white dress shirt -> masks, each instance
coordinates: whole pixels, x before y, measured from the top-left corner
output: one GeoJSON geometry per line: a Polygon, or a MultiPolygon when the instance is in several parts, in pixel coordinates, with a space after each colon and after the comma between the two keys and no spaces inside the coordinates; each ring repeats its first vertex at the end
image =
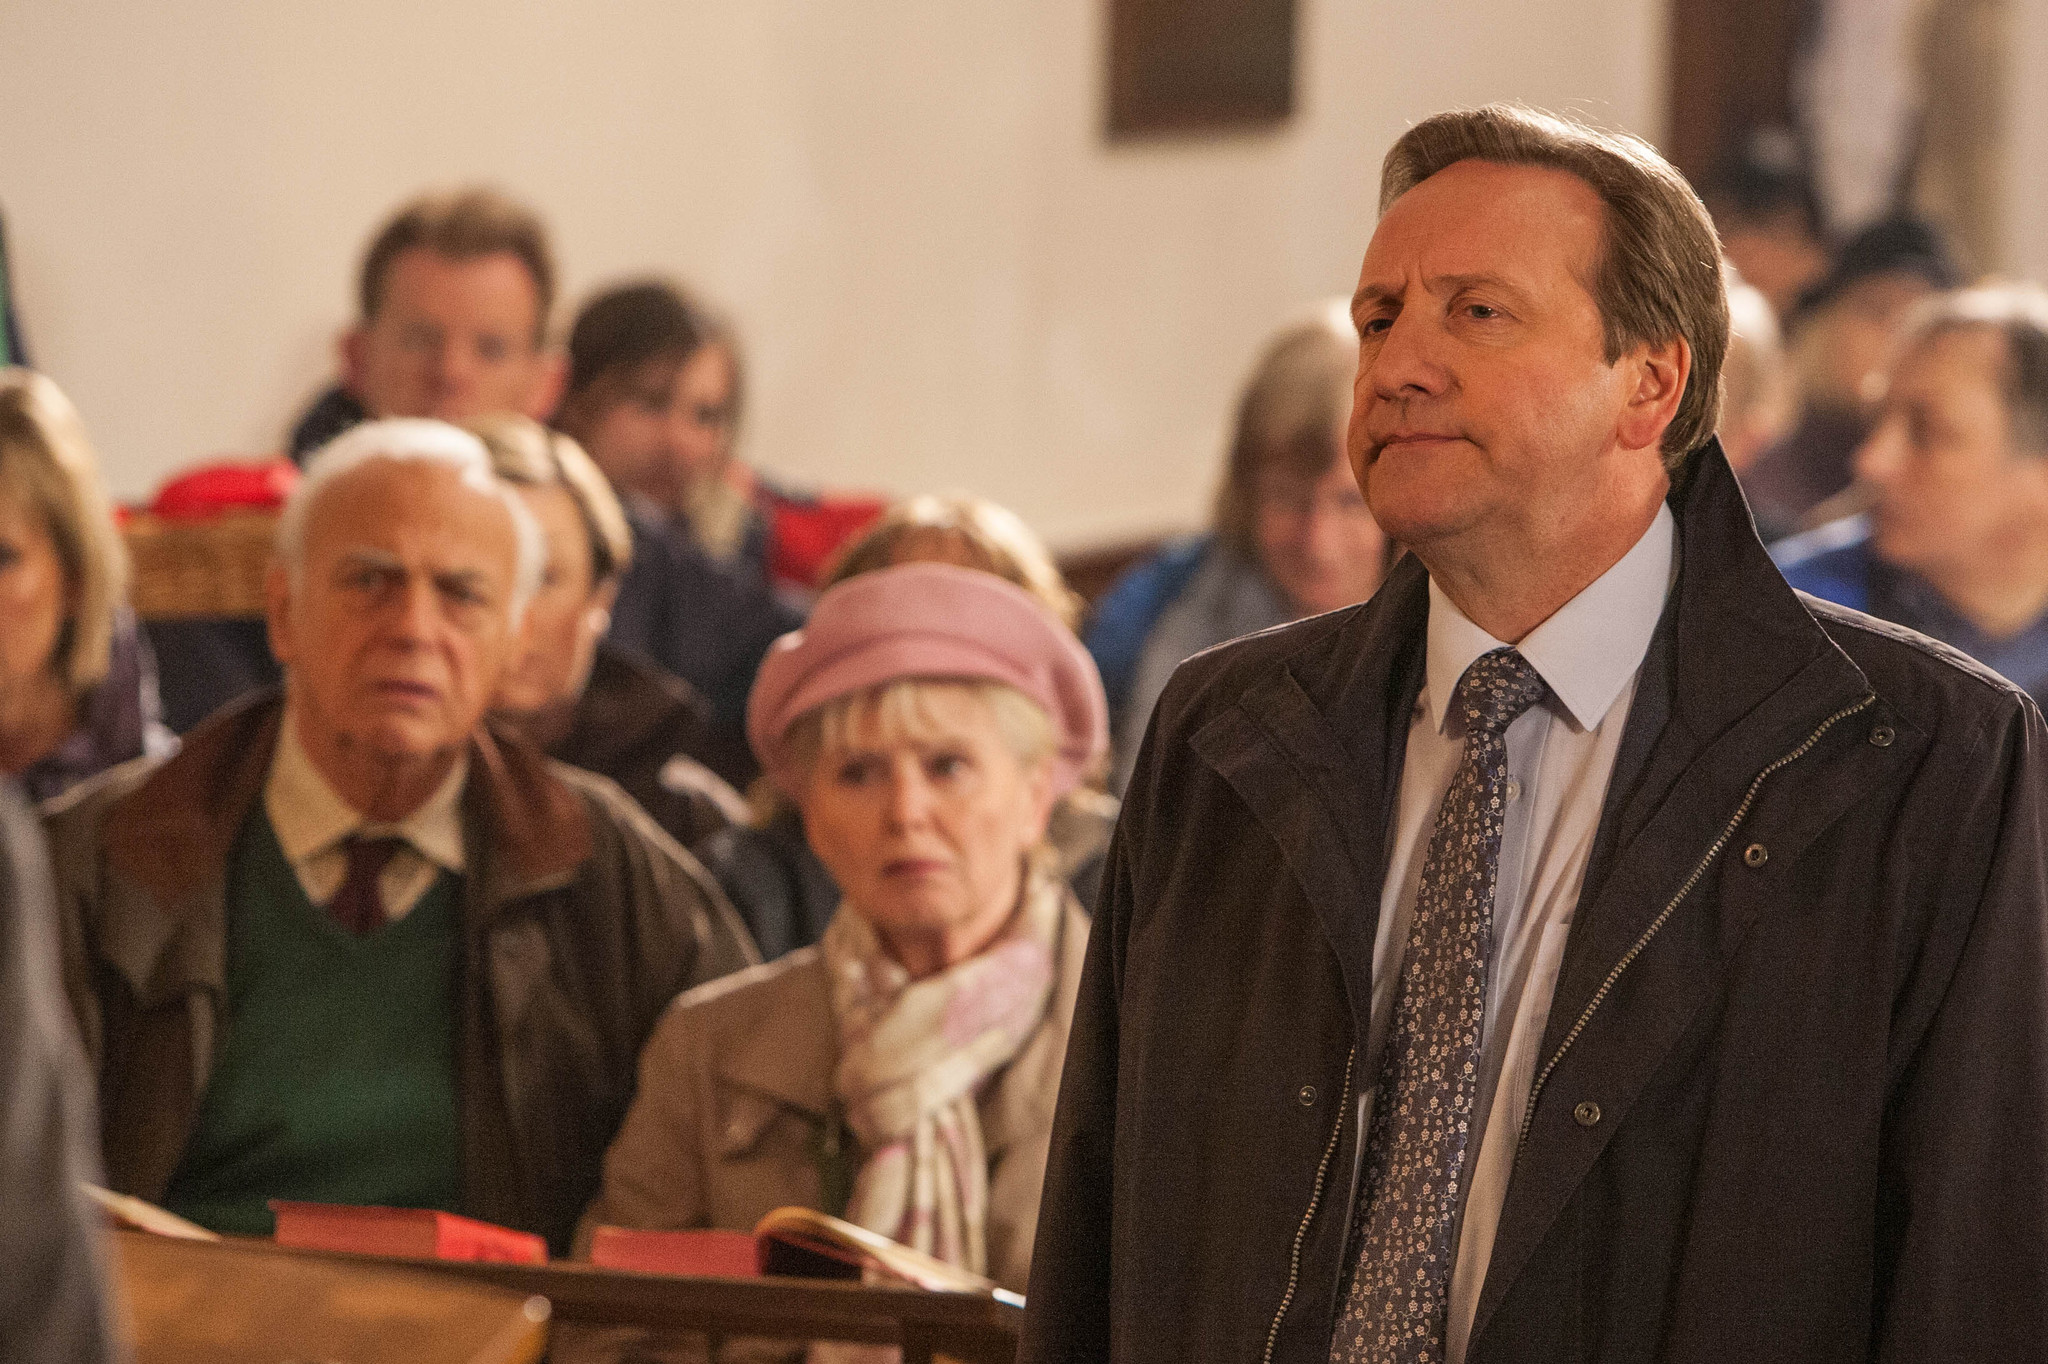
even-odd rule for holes
{"type": "MultiPolygon", "coordinates": [[[[1668,509],[1661,506],[1651,526],[1625,556],[1515,646],[1548,686],[1546,697],[1514,721],[1505,732],[1508,790],[1493,916],[1493,945],[1481,1045],[1481,1073],[1465,1167],[1465,1196],[1450,1292],[1446,1342],[1449,1364],[1462,1363],[1514,1162],[1516,1144],[1564,949],[1638,674],[1676,572],[1675,525],[1668,509]]],[[[1376,940],[1365,1074],[1376,1084],[1399,988],[1401,961],[1437,811],[1464,756],[1463,726],[1448,710],[1459,680],[1474,660],[1503,644],[1473,623],[1431,582],[1425,680],[1411,723],[1376,940]]]]}
{"type": "Polygon", "coordinates": [[[311,903],[322,907],[339,891],[346,876],[347,854],[341,843],[353,834],[403,839],[377,881],[388,921],[400,919],[414,907],[444,869],[460,874],[465,865],[459,801],[466,773],[466,752],[432,795],[405,820],[390,824],[371,823],[356,812],[318,771],[298,739],[295,713],[288,703],[264,791],[265,810],[283,852],[311,903]]]}

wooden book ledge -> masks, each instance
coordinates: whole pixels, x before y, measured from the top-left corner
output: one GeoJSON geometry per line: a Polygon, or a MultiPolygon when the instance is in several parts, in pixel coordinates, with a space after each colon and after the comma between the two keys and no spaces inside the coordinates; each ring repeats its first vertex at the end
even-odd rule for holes
{"type": "Polygon", "coordinates": [[[713,1335],[864,1342],[901,1345],[905,1364],[930,1364],[937,1355],[968,1364],[1013,1364],[1024,1311],[1014,1298],[812,1280],[691,1278],[600,1269],[579,1263],[528,1265],[405,1260],[281,1248],[264,1241],[190,1242],[115,1231],[140,1364],[271,1364],[290,1359],[380,1364],[384,1361],[532,1361],[539,1355],[548,1324],[705,1332],[713,1335]]]}
{"type": "Polygon", "coordinates": [[[301,1255],[257,1241],[198,1242],[116,1230],[113,1236],[120,1286],[138,1364],[275,1364],[288,1360],[345,1361],[349,1364],[533,1364],[547,1344],[548,1301],[528,1293],[434,1273],[424,1266],[301,1255]]]}

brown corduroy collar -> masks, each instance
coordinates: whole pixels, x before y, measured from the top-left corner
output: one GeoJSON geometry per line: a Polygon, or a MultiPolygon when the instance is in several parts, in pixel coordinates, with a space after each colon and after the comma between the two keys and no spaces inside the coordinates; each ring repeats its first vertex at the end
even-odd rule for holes
{"type": "MultiPolygon", "coordinates": [[[[223,879],[228,857],[250,808],[259,799],[275,748],[283,707],[282,693],[269,689],[224,709],[186,736],[182,749],[108,809],[102,827],[108,865],[167,905],[223,879]]],[[[592,852],[592,834],[581,798],[549,770],[545,759],[521,740],[481,729],[472,736],[468,778],[463,798],[465,837],[486,839],[491,862],[501,863],[509,891],[560,878],[572,873],[592,852]]]]}

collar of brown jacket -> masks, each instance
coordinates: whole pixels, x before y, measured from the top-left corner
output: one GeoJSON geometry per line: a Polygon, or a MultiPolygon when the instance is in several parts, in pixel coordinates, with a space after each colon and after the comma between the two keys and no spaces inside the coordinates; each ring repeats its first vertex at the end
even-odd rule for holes
{"type": "MultiPolygon", "coordinates": [[[[282,694],[272,688],[225,708],[186,736],[181,750],[108,808],[102,827],[108,865],[164,906],[191,902],[196,892],[223,881],[228,856],[252,805],[260,796],[276,744],[283,710],[282,694]]],[[[476,859],[492,882],[483,904],[496,905],[567,877],[592,854],[590,817],[576,793],[550,771],[544,757],[516,737],[481,728],[471,737],[469,773],[462,799],[465,834],[473,858],[480,842],[493,855],[476,859]]]]}

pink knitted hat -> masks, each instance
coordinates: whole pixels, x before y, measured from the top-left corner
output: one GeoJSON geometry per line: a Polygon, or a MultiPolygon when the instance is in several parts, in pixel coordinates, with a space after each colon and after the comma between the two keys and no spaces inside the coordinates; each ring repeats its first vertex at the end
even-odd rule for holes
{"type": "Polygon", "coordinates": [[[1060,736],[1052,767],[1055,792],[1067,793],[1107,745],[1107,705],[1096,665],[1073,633],[1026,591],[990,573],[946,564],[914,563],[864,573],[836,585],[820,597],[804,629],[782,636],[769,650],[750,693],[746,728],[752,746],[769,776],[787,793],[803,774],[789,770],[782,739],[797,717],[832,700],[903,678],[986,679],[1010,685],[1043,708],[1060,736]]]}

